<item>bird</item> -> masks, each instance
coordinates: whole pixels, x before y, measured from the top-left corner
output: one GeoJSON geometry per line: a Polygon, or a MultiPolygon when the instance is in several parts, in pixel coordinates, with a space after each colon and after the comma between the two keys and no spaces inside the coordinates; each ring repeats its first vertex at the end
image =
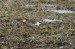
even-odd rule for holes
{"type": "Polygon", "coordinates": [[[30,19],[29,21],[28,19],[26,23],[31,26],[41,26],[39,25],[43,22],[36,20],[38,19],[30,19]]]}
{"type": "Polygon", "coordinates": [[[36,19],[33,18],[33,19],[22,17],[20,17],[16,19],[18,21],[22,23],[24,23],[28,26],[41,26],[39,25],[43,22],[36,19]]]}
{"type": "Polygon", "coordinates": [[[33,25],[39,26],[42,22],[37,22],[33,25]]]}

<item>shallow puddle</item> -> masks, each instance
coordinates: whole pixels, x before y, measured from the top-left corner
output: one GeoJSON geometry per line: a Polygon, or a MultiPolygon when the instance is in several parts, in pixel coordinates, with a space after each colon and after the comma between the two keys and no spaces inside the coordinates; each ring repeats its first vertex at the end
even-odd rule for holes
{"type": "Polygon", "coordinates": [[[27,4],[26,7],[33,7],[37,5],[30,4],[32,5],[27,4]]]}
{"type": "Polygon", "coordinates": [[[44,3],[40,3],[38,4],[27,4],[26,7],[30,7],[39,6],[56,6],[58,4],[50,4],[44,3]]]}
{"type": "Polygon", "coordinates": [[[68,10],[48,10],[46,11],[58,13],[64,14],[62,13],[74,13],[74,11],[68,10]]]}
{"type": "Polygon", "coordinates": [[[42,19],[43,22],[48,22],[46,23],[55,22],[62,22],[62,20],[54,19],[42,19]]]}
{"type": "Polygon", "coordinates": [[[58,4],[39,4],[42,6],[56,6],[58,4]]]}

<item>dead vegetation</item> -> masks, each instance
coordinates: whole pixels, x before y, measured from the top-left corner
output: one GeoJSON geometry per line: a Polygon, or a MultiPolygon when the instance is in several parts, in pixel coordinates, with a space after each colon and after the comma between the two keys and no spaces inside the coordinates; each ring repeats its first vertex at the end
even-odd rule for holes
{"type": "MultiPolygon", "coordinates": [[[[42,7],[36,6],[35,8],[33,7],[31,8],[21,7],[32,2],[33,3],[34,1],[34,3],[38,2],[43,3],[41,2],[46,3],[44,2],[52,3],[56,3],[61,5],[62,6],[58,6],[54,9],[69,9],[73,10],[75,9],[69,7],[74,7],[70,0],[67,4],[67,1],[65,0],[59,0],[61,1],[57,0],[56,1],[54,0],[30,0],[32,1],[28,0],[29,1],[25,0],[3,0],[1,1],[0,2],[0,49],[75,49],[75,16],[74,12],[73,14],[62,14],[54,13],[50,13],[46,11],[42,11],[46,8],[47,10],[47,7],[46,7],[45,7],[41,10],[42,7]],[[31,26],[28,24],[23,23],[20,21],[15,20],[20,17],[24,17],[30,19],[36,19],[40,20],[44,18],[58,19],[62,19],[64,21],[60,23],[59,22],[49,23],[44,23],[39,26],[34,26],[36,27],[31,26]],[[61,4],[64,3],[66,4],[61,4]],[[69,4],[70,3],[72,4],[69,4]]],[[[53,7],[48,7],[49,8],[55,8],[53,7]]]]}

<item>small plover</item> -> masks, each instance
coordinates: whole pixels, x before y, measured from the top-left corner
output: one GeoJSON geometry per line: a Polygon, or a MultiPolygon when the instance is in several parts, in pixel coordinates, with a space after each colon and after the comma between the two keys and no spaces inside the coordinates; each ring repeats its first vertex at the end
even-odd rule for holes
{"type": "Polygon", "coordinates": [[[32,26],[39,26],[42,22],[35,19],[29,19],[31,20],[27,20],[27,24],[31,25],[32,26]]]}
{"type": "Polygon", "coordinates": [[[25,23],[26,25],[33,26],[38,26],[43,22],[36,20],[38,19],[29,19],[22,17],[21,17],[16,20],[22,23],[25,23]]]}
{"type": "Polygon", "coordinates": [[[39,26],[41,23],[42,22],[37,22],[33,25],[39,26]]]}

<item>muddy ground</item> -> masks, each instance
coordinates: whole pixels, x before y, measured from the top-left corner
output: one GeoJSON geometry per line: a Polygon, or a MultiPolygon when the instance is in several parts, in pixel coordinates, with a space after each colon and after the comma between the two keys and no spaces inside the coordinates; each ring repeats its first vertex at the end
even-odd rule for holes
{"type": "Polygon", "coordinates": [[[27,2],[25,1],[24,3],[24,0],[20,2],[21,1],[14,1],[16,0],[12,1],[11,0],[3,1],[5,0],[1,1],[0,2],[0,49],[75,49],[75,13],[62,13],[64,14],[57,13],[46,11],[47,9],[50,10],[57,9],[55,10],[60,9],[68,9],[74,11],[75,9],[74,10],[75,5],[74,7],[75,2],[73,0],[72,2],[70,1],[60,0],[62,1],[49,1],[48,4],[50,3],[57,4],[56,6],[50,6],[44,7],[46,6],[40,6],[40,4],[38,3],[43,3],[45,4],[46,2],[27,2]],[[24,23],[21,21],[15,20],[18,19],[20,17],[25,17],[29,19],[38,19],[34,21],[41,20],[46,18],[53,19],[60,19],[63,21],[61,22],[56,22],[44,23],[38,26],[31,26],[30,23],[24,23]],[[24,6],[28,4],[31,5],[33,3],[34,3],[37,5],[32,7],[31,6],[29,7],[24,6]]]}

